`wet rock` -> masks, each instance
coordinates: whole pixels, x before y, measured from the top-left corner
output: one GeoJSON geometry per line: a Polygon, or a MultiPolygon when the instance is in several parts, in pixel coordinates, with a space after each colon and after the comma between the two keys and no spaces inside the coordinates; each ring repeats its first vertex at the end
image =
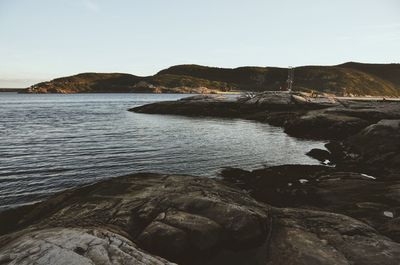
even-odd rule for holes
{"type": "Polygon", "coordinates": [[[341,141],[329,141],[325,146],[330,153],[330,158],[334,164],[345,161],[345,159],[347,155],[345,151],[345,147],[343,145],[341,141]]]}
{"type": "Polygon", "coordinates": [[[316,149],[316,148],[311,150],[305,155],[307,155],[320,161],[325,164],[331,164],[331,154],[328,150],[316,149]]]}

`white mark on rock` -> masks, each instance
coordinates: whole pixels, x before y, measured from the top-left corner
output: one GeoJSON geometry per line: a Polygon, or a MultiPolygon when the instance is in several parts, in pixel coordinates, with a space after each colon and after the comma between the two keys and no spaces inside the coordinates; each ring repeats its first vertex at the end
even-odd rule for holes
{"type": "Polygon", "coordinates": [[[389,211],[385,211],[384,210],[383,215],[390,218],[393,218],[394,216],[393,212],[389,211]]]}
{"type": "Polygon", "coordinates": [[[327,159],[326,158],[323,162],[323,164],[327,165],[331,163],[331,161],[327,159]]]}
{"type": "Polygon", "coordinates": [[[309,182],[309,180],[305,179],[299,179],[298,181],[302,184],[309,182]]]}
{"type": "Polygon", "coordinates": [[[374,179],[375,181],[376,178],[372,176],[365,174],[360,174],[363,176],[370,179],[374,179]]]}
{"type": "Polygon", "coordinates": [[[291,183],[286,184],[290,187],[291,185],[292,187],[292,183],[291,183]]]}

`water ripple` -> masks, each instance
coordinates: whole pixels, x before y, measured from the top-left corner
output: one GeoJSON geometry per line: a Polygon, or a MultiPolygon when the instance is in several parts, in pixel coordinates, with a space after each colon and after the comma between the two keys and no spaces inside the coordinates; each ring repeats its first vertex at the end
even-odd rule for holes
{"type": "Polygon", "coordinates": [[[137,114],[126,111],[131,107],[162,100],[175,100],[185,95],[125,94],[38,95],[21,95],[10,93],[0,93],[0,209],[35,202],[64,189],[118,175],[144,171],[187,174],[206,176],[215,176],[222,167],[233,166],[250,169],[266,165],[275,165],[291,163],[317,163],[303,154],[312,148],[322,148],[322,142],[300,140],[289,137],[279,128],[250,121],[226,119],[204,118],[191,118],[172,116],[137,114]]]}

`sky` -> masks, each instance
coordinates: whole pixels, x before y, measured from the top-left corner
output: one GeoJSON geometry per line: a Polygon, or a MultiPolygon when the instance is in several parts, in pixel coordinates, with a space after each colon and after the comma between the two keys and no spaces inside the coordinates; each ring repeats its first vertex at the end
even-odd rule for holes
{"type": "Polygon", "coordinates": [[[270,66],[333,65],[351,61],[370,63],[400,63],[400,0],[281,0],[277,1],[267,0],[85,0],[0,0],[0,87],[26,87],[38,82],[84,72],[122,72],[143,76],[152,75],[164,68],[178,64],[197,64],[220,67],[259,66],[270,66]]]}

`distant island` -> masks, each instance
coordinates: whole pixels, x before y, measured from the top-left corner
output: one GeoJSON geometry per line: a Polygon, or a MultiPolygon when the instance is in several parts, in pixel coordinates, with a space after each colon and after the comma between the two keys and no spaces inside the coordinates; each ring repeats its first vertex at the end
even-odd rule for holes
{"type": "Polygon", "coordinates": [[[0,92],[19,92],[24,90],[25,89],[19,88],[0,88],[0,92]]]}
{"type": "MultiPolygon", "coordinates": [[[[163,70],[152,76],[142,77],[124,73],[83,73],[67,77],[63,77],[33,85],[21,91],[23,93],[204,93],[218,93],[240,91],[251,91],[255,92],[279,90],[286,90],[287,68],[267,67],[256,67],[220,68],[197,65],[177,65],[163,70]]],[[[377,96],[400,97],[400,64],[368,64],[351,62],[333,66],[304,66],[294,68],[294,90],[308,92],[312,91],[332,94],[340,96],[377,96]]]]}

